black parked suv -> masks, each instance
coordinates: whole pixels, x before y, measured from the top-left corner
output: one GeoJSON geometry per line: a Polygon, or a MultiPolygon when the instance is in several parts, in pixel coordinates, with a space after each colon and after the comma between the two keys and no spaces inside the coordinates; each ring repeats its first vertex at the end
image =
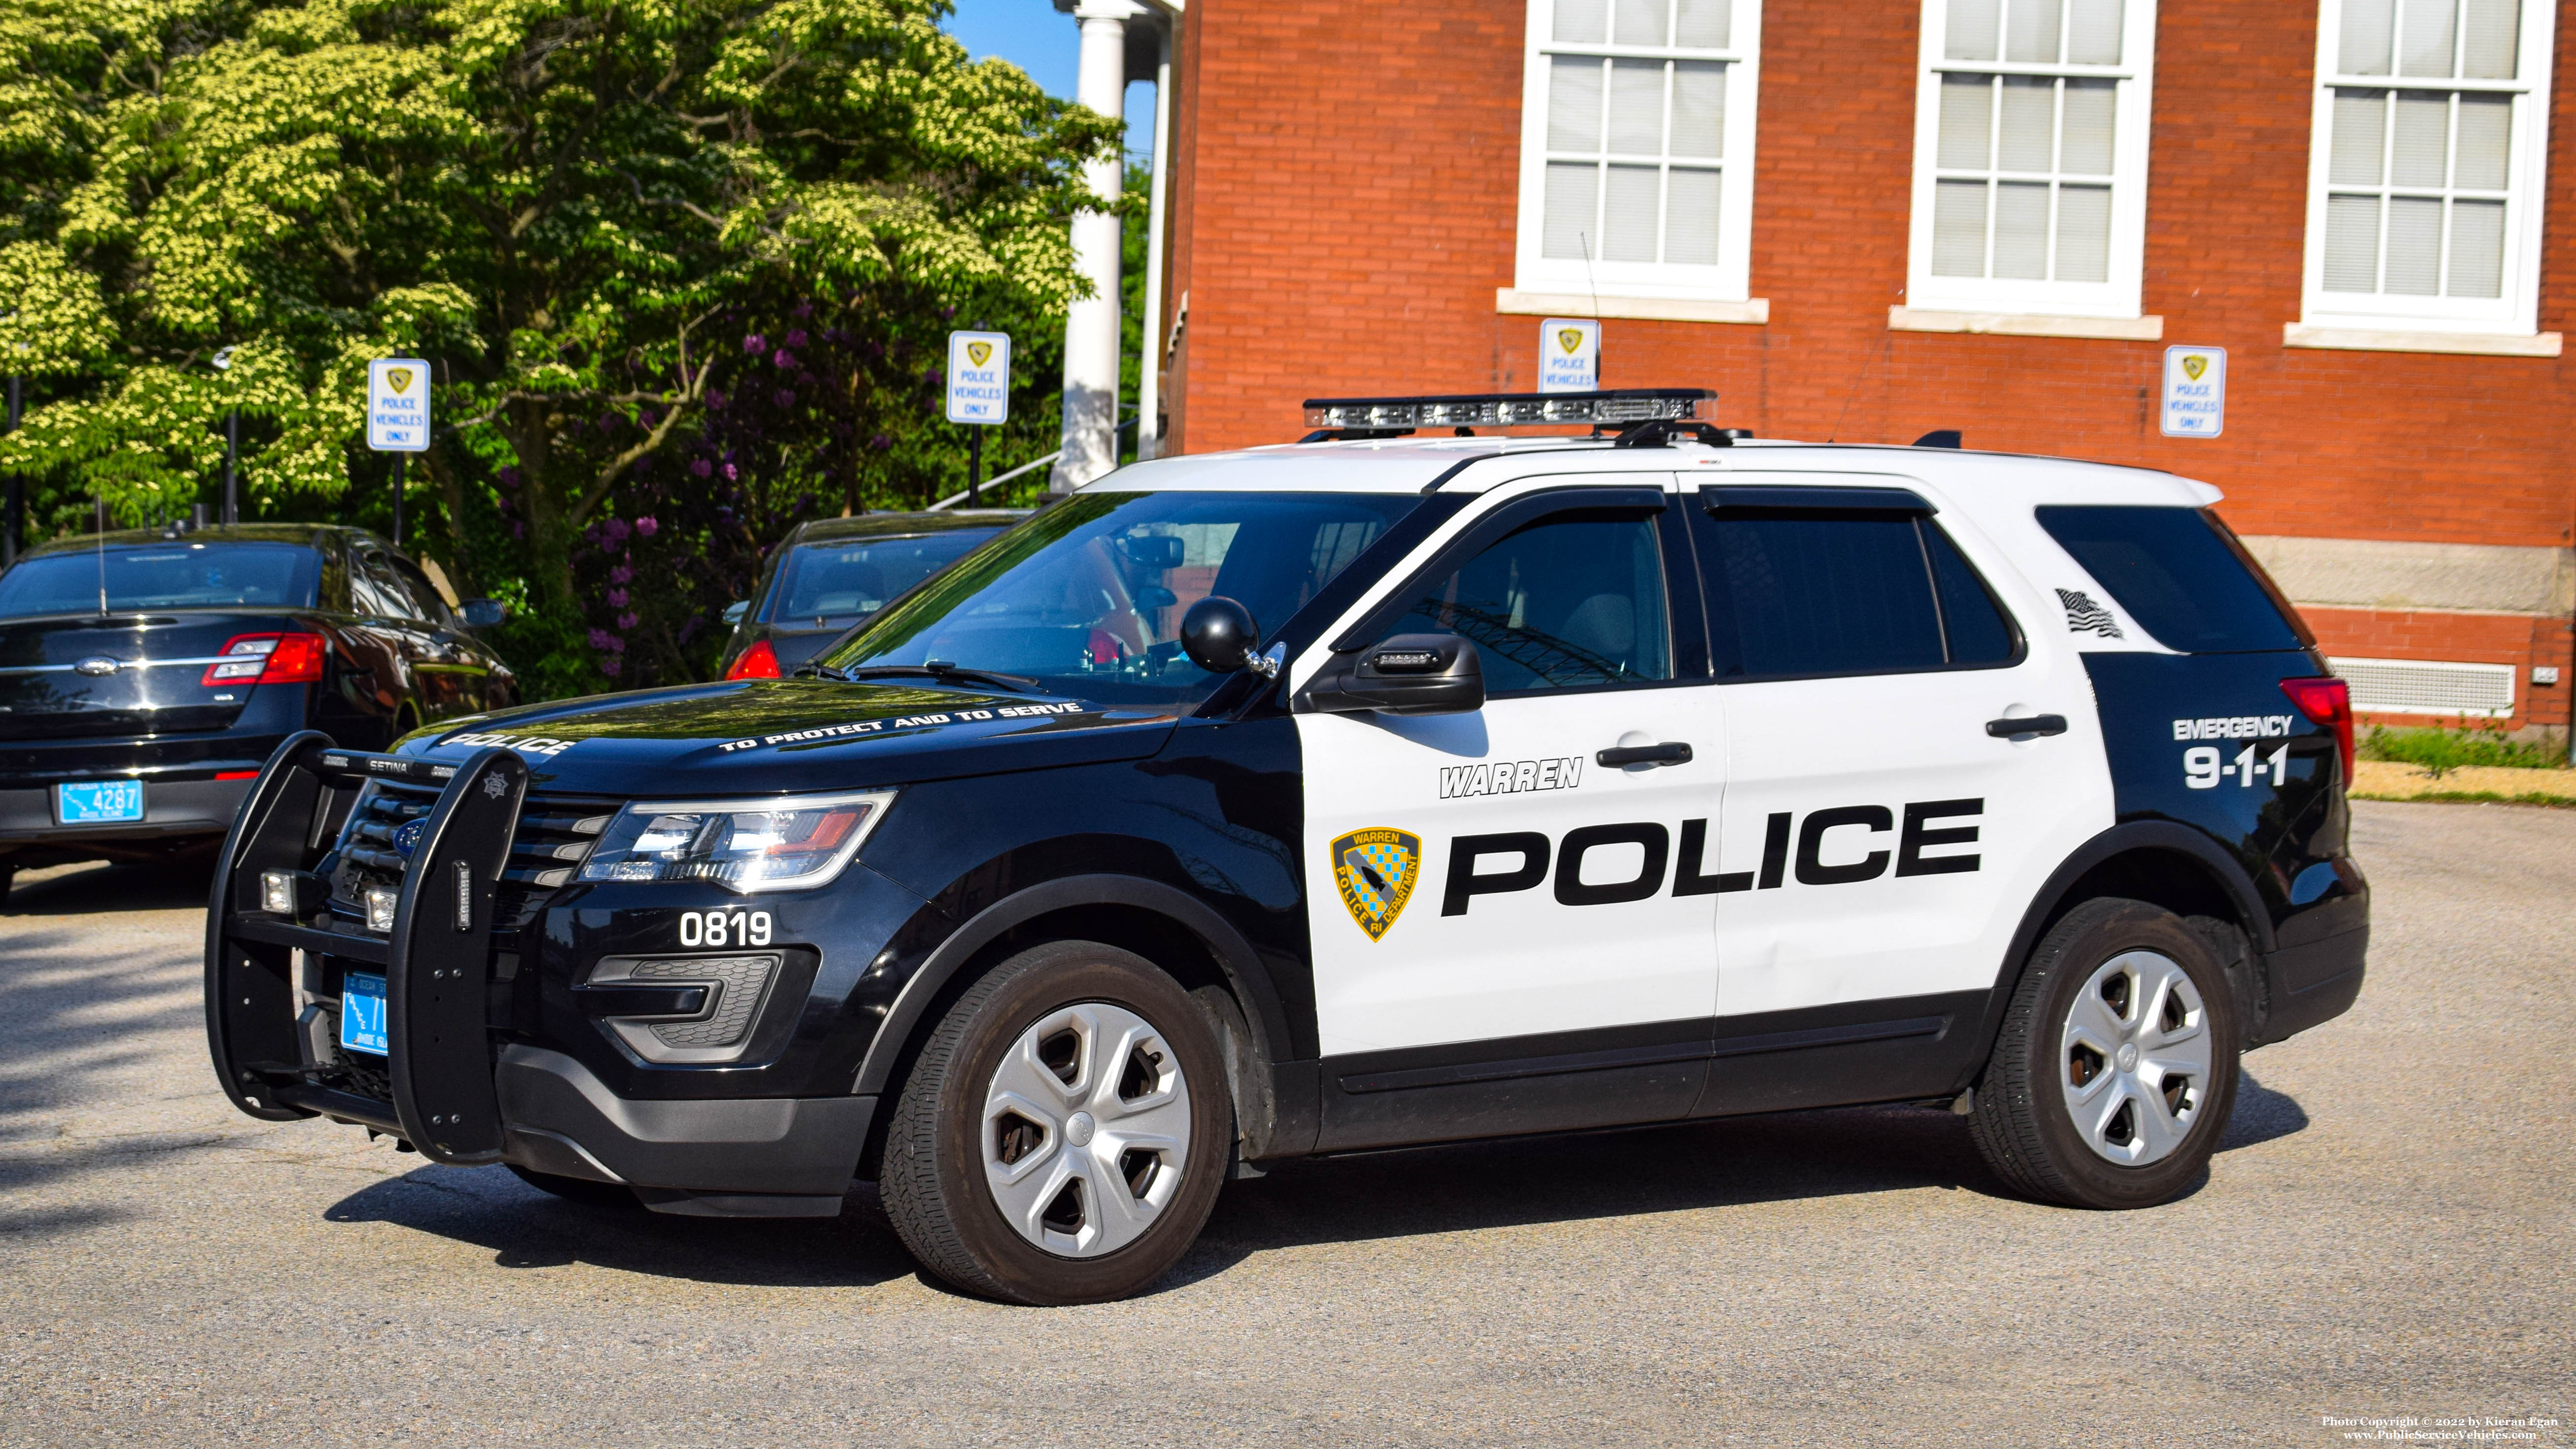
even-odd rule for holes
{"type": "Polygon", "coordinates": [[[2370,893],[2348,850],[2349,697],[2212,507],[2218,491],[2165,473],[1940,448],[1812,447],[1643,423],[1608,439],[1384,436],[1523,408],[1613,424],[1696,403],[1683,393],[1366,401],[1363,438],[1141,462],[1088,484],[896,602],[790,679],[710,684],[543,706],[418,733],[378,755],[304,735],[273,758],[228,843],[206,964],[215,1063],[239,1108],[269,1121],[318,1114],[394,1134],[440,1163],[506,1165],[540,1187],[700,1216],[832,1216],[865,1178],[925,1271],[975,1292],[1040,1304],[1143,1290],[1185,1252],[1229,1179],[1296,1156],[1864,1103],[1937,1103],[1963,1115],[1995,1182],[2018,1195],[2095,1209],[2148,1209],[2194,1189],[2230,1119],[2242,1054],[2338,1016],[2362,989],[2370,893]]]}
{"type": "MultiPolygon", "coordinates": [[[[378,747],[419,726],[516,702],[510,670],[479,641],[418,566],[374,535],[334,525],[264,524],[115,532],[43,543],[0,575],[0,895],[15,870],[92,859],[147,860],[216,843],[264,761],[285,737],[310,728],[378,747]]],[[[497,621],[499,607],[477,599],[466,609],[497,621]]]]}
{"type": "Polygon", "coordinates": [[[1024,516],[1020,509],[877,514],[812,521],[799,525],[774,549],[751,598],[729,607],[726,620],[734,625],[719,668],[722,678],[773,678],[792,673],[835,638],[1024,516]]]}

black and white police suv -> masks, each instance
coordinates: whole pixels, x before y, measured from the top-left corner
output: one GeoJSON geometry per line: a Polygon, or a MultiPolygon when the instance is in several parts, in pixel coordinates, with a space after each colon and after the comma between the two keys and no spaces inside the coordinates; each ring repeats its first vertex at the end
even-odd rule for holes
{"type": "Polygon", "coordinates": [[[545,1190],[703,1216],[830,1216],[865,1178],[926,1270],[967,1290],[1035,1304],[1107,1299],[1145,1289],[1190,1246],[1225,1180],[1301,1155],[1846,1104],[1949,1103],[2006,1185],[2033,1198],[2099,1209],[2161,1204],[2199,1177],[2229,1117],[2242,1053],[2342,1013],[2362,982],[2368,889],[2347,851],[2348,701],[2296,617],[2211,511],[2215,489],[2156,472],[1958,450],[1761,443],[1691,421],[1704,393],[1619,393],[1313,403],[1309,443],[1137,464],[1047,507],[894,602],[799,674],[526,707],[415,733],[379,755],[304,733],[272,758],[229,836],[207,933],[212,1055],[232,1100],[255,1118],[323,1116],[393,1134],[440,1163],[504,1165],[545,1190]],[[1605,421],[1616,436],[1507,439],[1452,432],[1521,420],[1605,421]]]}

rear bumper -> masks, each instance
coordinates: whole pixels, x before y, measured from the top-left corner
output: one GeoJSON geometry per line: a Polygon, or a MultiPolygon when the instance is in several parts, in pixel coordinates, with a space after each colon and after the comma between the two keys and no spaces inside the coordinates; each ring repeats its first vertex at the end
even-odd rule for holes
{"type": "Polygon", "coordinates": [[[694,1100],[641,1100],[616,1097],[585,1065],[557,1051],[515,1044],[504,1048],[496,1070],[505,1162],[554,1175],[633,1185],[656,1210],[698,1215],[835,1216],[852,1179],[878,1100],[871,1096],[694,1100]]]}
{"type": "MultiPolygon", "coordinates": [[[[18,853],[12,847],[39,845],[76,851],[86,846],[164,840],[170,837],[222,835],[229,827],[254,780],[158,779],[144,776],[144,817],[141,821],[110,824],[68,825],[57,823],[52,786],[0,789],[0,854],[18,853]]],[[[102,769],[88,778],[118,778],[117,772],[102,769]]]]}
{"type": "Polygon", "coordinates": [[[2369,929],[2365,926],[2312,942],[2278,949],[2265,958],[2268,1006],[2257,1045],[2277,1042],[2342,1014],[2355,1002],[2365,979],[2369,929]]]}

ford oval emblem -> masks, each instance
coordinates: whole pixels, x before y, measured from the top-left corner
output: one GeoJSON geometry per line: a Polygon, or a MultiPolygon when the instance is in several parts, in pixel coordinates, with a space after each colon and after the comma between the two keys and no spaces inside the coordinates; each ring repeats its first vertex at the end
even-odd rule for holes
{"type": "Polygon", "coordinates": [[[425,829],[425,821],[416,819],[397,828],[393,834],[393,842],[401,855],[409,859],[419,846],[425,829]]]}
{"type": "Polygon", "coordinates": [[[84,676],[97,677],[111,675],[120,667],[118,659],[103,655],[95,655],[80,659],[72,666],[75,672],[84,676]]]}

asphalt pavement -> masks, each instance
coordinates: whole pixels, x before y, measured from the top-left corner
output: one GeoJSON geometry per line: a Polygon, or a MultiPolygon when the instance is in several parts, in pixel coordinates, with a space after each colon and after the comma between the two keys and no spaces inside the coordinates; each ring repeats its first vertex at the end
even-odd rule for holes
{"type": "Polygon", "coordinates": [[[1842,1111],[1305,1163],[1229,1187],[1201,1244],[1153,1295],[1122,1304],[1038,1311],[965,1299],[919,1279],[863,1189],[838,1221],[743,1224],[580,1207],[546,1198],[499,1170],[442,1169],[329,1123],[262,1124],[232,1113],[210,1076],[201,1022],[202,874],[88,866],[24,876],[0,918],[0,1444],[1082,1445],[2148,1445],[2436,1442],[2576,1444],[2576,1338],[2569,1315],[2575,1236],[2576,810],[2358,803],[2357,853],[2378,889],[2371,983],[2349,1016],[2248,1058],[2248,1080],[2208,1182],[2178,1204],[2128,1215],[2075,1212],[2012,1200],[1983,1171],[1957,1118],[1919,1108],[1842,1111]]]}

